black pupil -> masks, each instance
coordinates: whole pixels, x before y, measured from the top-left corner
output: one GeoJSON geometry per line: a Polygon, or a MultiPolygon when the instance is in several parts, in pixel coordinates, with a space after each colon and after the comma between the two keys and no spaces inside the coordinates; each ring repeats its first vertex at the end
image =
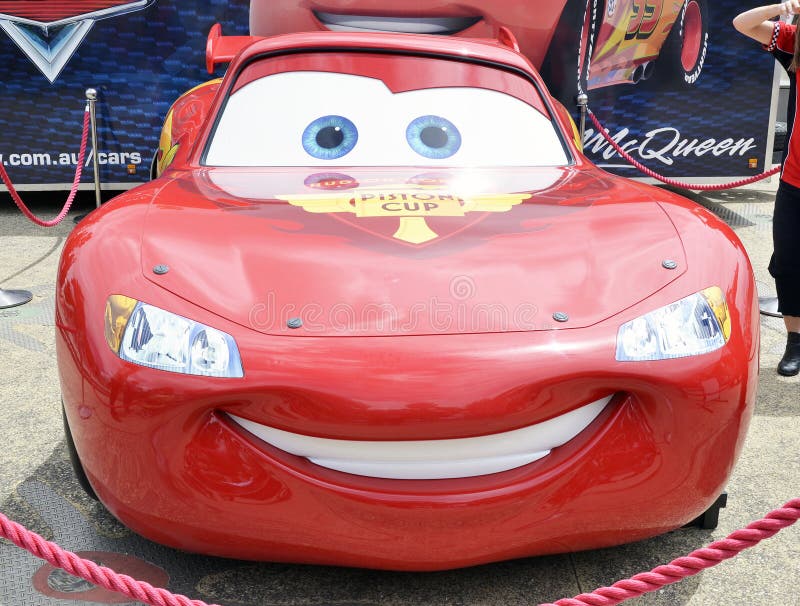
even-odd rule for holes
{"type": "Polygon", "coordinates": [[[440,148],[445,146],[448,140],[448,136],[446,130],[441,127],[436,127],[430,126],[423,129],[420,134],[421,141],[429,148],[440,148]]]}
{"type": "Polygon", "coordinates": [[[316,142],[321,148],[330,149],[336,148],[342,144],[344,137],[344,135],[340,127],[328,126],[321,129],[316,136],[316,142]]]}

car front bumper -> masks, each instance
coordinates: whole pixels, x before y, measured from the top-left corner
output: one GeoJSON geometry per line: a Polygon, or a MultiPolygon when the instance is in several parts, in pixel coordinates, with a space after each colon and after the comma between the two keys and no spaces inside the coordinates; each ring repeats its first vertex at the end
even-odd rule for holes
{"type": "Polygon", "coordinates": [[[634,541],[679,527],[704,511],[722,491],[742,445],[752,411],[757,373],[757,341],[746,341],[738,330],[724,348],[702,356],[652,362],[615,362],[613,331],[603,324],[588,329],[499,334],[351,339],[237,337],[245,366],[245,379],[196,378],[125,363],[100,346],[92,359],[69,355],[69,336],[62,331],[58,337],[67,416],[83,466],[100,499],[123,523],[150,539],[190,551],[237,558],[410,570],[445,569],[525,556],[587,549],[634,541]],[[339,472],[271,446],[231,420],[231,414],[295,433],[339,440],[438,440],[482,436],[543,422],[612,393],[614,397],[584,431],[537,461],[506,471],[479,476],[432,480],[387,479],[339,472]]]}

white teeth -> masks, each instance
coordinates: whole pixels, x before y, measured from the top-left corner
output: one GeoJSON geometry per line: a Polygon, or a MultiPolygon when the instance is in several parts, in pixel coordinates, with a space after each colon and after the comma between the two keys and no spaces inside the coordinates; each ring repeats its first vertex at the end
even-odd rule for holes
{"type": "Polygon", "coordinates": [[[471,26],[480,19],[475,17],[428,18],[422,17],[385,17],[350,15],[344,15],[321,12],[315,12],[315,16],[330,30],[335,31],[364,32],[364,31],[381,32],[433,34],[447,35],[457,33],[471,26]]]}
{"type": "Polygon", "coordinates": [[[317,465],[356,475],[395,479],[437,479],[470,477],[500,472],[522,466],[548,455],[552,449],[563,445],[583,430],[602,412],[613,396],[610,395],[565,414],[528,427],[501,433],[469,438],[407,441],[362,441],[321,438],[288,432],[230,415],[231,419],[262,440],[286,452],[309,459],[317,465]]]}

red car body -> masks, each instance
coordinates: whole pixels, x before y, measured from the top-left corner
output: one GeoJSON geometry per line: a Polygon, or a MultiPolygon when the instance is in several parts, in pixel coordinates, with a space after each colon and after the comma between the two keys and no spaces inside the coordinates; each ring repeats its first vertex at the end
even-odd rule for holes
{"type": "MultiPolygon", "coordinates": [[[[211,39],[211,60],[239,48],[223,80],[188,93],[171,111],[162,138],[161,177],[116,198],[83,220],[70,235],[61,259],[56,304],[58,360],[69,436],[74,442],[78,466],[104,505],[127,526],[154,541],[196,552],[239,558],[408,570],[436,570],[524,556],[595,548],[642,539],[679,527],[707,509],[721,493],[746,436],[757,380],[758,312],[752,272],[743,246],[723,222],[683,197],[605,173],[588,162],[573,142],[571,126],[525,57],[497,43],[405,35],[313,33],[262,39],[211,39]],[[394,166],[312,162],[310,166],[219,166],[209,161],[241,92],[275,75],[290,79],[311,73],[381,88],[384,101],[412,92],[431,102],[454,87],[506,101],[552,126],[565,161],[546,166],[450,166],[446,160],[394,166]],[[239,378],[182,374],[132,363],[109,347],[111,297],[123,295],[225,332],[236,341],[243,371],[239,378]],[[531,463],[502,463],[501,471],[473,472],[484,464],[479,449],[454,463],[474,470],[460,475],[439,464],[430,479],[372,472],[382,460],[359,460],[359,469],[292,453],[257,436],[259,427],[300,441],[379,452],[413,449],[418,467],[448,444],[478,444],[567,416],[596,403],[587,426],[531,463]],[[704,354],[670,359],[619,362],[616,353],[621,325],[715,285],[727,303],[730,333],[724,345],[704,354]]],[[[287,113],[269,118],[281,100],[242,120],[261,149],[262,133],[291,119],[290,108],[307,100],[287,94],[287,113]]],[[[223,140],[231,154],[251,141],[223,140]]],[[[393,121],[385,105],[378,105],[380,124],[393,121]]],[[[484,122],[501,122],[502,116],[479,115],[484,122]]],[[[503,137],[490,154],[502,153],[503,137]]]]}

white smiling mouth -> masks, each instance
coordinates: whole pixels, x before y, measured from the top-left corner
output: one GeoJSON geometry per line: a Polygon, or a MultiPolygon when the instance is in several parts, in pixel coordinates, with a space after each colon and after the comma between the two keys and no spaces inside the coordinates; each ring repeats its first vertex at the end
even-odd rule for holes
{"type": "Polygon", "coordinates": [[[231,415],[231,419],[258,438],[288,453],[305,458],[320,466],[352,474],[371,477],[395,479],[439,479],[471,477],[500,472],[522,466],[547,456],[552,449],[563,445],[572,439],[590,424],[602,412],[613,396],[609,395],[565,414],[534,425],[506,432],[476,437],[452,439],[407,441],[363,441],[322,438],[288,432],[231,415]]]}
{"type": "Polygon", "coordinates": [[[358,15],[345,15],[314,11],[316,18],[331,31],[360,32],[381,32],[450,35],[456,34],[470,27],[479,21],[481,17],[385,17],[358,15]]]}

